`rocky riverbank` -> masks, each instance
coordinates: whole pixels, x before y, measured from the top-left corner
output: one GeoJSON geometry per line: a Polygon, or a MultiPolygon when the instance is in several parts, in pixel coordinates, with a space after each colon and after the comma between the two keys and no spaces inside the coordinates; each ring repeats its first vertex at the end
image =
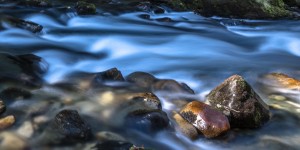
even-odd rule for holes
{"type": "MultiPolygon", "coordinates": [[[[143,132],[148,135],[154,135],[162,131],[166,132],[182,134],[193,140],[200,138],[224,138],[233,133],[231,130],[242,133],[250,129],[256,132],[260,132],[257,128],[263,127],[266,123],[271,126],[281,108],[276,108],[276,104],[271,104],[271,112],[268,106],[252,88],[243,77],[236,75],[231,76],[209,93],[206,100],[208,104],[204,103],[202,99],[198,99],[194,92],[187,84],[168,79],[159,79],[146,72],[134,72],[125,77],[118,69],[114,68],[98,73],[72,73],[62,82],[51,84],[44,83],[41,77],[45,71],[41,67],[42,58],[31,54],[17,56],[5,54],[1,54],[1,94],[1,114],[0,125],[1,131],[0,135],[1,139],[0,147],[3,149],[70,148],[76,144],[75,149],[147,149],[128,140],[123,130],[143,132]],[[175,110],[162,110],[162,103],[160,99],[164,99],[176,106],[175,110]]],[[[300,81],[283,74],[270,74],[266,77],[274,82],[268,82],[283,88],[297,87],[300,81]]],[[[296,103],[289,102],[288,104],[298,108],[296,103]]],[[[271,89],[265,84],[267,89],[271,89]]]]}

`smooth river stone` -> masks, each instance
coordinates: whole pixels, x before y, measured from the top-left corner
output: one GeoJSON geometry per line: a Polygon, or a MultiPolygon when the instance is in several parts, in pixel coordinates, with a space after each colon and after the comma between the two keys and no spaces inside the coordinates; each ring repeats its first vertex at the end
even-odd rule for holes
{"type": "Polygon", "coordinates": [[[190,123],[194,125],[205,137],[210,138],[216,137],[226,132],[230,129],[230,125],[228,120],[226,116],[220,112],[211,108],[210,106],[201,102],[197,101],[193,101],[184,106],[180,112],[180,115],[184,118],[190,123]]]}
{"type": "Polygon", "coordinates": [[[269,113],[269,109],[268,105],[264,103],[264,102],[245,80],[241,76],[237,75],[233,75],[227,79],[222,83],[210,92],[207,98],[208,101],[212,107],[224,113],[228,117],[230,124],[232,128],[255,128],[260,127],[267,122],[270,118],[269,113]]]}

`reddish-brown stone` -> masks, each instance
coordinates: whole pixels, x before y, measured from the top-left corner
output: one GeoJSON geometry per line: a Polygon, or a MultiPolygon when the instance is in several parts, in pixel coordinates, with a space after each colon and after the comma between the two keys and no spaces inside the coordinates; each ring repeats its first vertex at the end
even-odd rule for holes
{"type": "Polygon", "coordinates": [[[220,112],[211,108],[210,106],[201,102],[197,101],[193,101],[184,106],[182,110],[180,111],[180,115],[197,128],[205,137],[209,138],[216,137],[224,133],[230,129],[230,125],[228,120],[226,116],[220,112]]]}

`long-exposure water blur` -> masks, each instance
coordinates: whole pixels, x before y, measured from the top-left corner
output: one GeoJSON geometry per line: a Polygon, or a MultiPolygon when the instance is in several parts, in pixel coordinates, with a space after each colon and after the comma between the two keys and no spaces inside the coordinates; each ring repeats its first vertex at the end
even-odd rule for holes
{"type": "Polygon", "coordinates": [[[217,17],[205,17],[190,11],[179,12],[165,9],[164,13],[156,13],[152,11],[121,11],[117,13],[98,8],[96,15],[80,15],[68,8],[62,7],[37,8],[25,7],[18,7],[10,3],[0,3],[0,20],[2,24],[0,35],[0,91],[1,102],[5,103],[6,111],[1,114],[1,118],[14,115],[14,124],[5,129],[0,118],[0,149],[55,149],[59,150],[70,149],[116,149],[120,150],[129,143],[130,149],[177,150],[250,149],[300,149],[300,80],[300,42],[300,20],[283,19],[273,20],[236,19],[217,17]],[[217,137],[209,138],[197,129],[197,138],[192,139],[180,132],[173,115],[180,112],[184,105],[194,100],[207,103],[208,95],[212,90],[226,79],[235,74],[243,77],[251,87],[268,107],[270,117],[268,121],[257,128],[233,128],[217,137]],[[148,117],[152,114],[154,123],[148,130],[147,116],[142,116],[137,113],[144,104],[139,104],[140,93],[149,92],[147,88],[137,87],[123,80],[129,80],[130,74],[137,71],[148,73],[154,76],[155,80],[168,79],[180,84],[186,90],[195,92],[179,93],[158,90],[151,92],[150,97],[159,100],[158,104],[151,104],[151,109],[147,107],[148,117]],[[35,23],[43,27],[41,31],[36,33],[13,25],[7,25],[4,20],[9,16],[35,23]],[[117,82],[111,81],[103,82],[104,78],[98,74],[112,68],[117,68],[125,78],[117,82]],[[294,87],[278,86],[269,81],[270,76],[296,81],[294,87]],[[104,143],[101,139],[104,132],[109,132],[118,143],[104,143]],[[64,118],[67,113],[77,117],[70,118],[64,125],[64,118]],[[67,136],[63,138],[54,132],[62,132],[67,136]],[[65,127],[73,123],[69,132],[65,127]],[[73,120],[78,118],[84,120],[79,123],[73,120]],[[77,140],[87,136],[92,138],[88,138],[83,141],[77,140]],[[80,132],[80,136],[74,139],[76,132],[80,132]],[[87,127],[84,132],[76,130],[87,127]],[[12,79],[13,83],[5,83],[12,79]]]}

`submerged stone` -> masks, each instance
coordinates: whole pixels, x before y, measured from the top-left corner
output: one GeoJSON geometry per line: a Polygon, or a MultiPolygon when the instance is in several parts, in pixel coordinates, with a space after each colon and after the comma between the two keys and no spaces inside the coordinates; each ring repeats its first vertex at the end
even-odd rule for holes
{"type": "Polygon", "coordinates": [[[144,72],[134,72],[130,74],[126,77],[126,81],[133,83],[138,86],[145,88],[147,88],[151,87],[151,86],[157,79],[152,75],[148,73],[144,72]]]}
{"type": "Polygon", "coordinates": [[[14,27],[30,31],[34,33],[40,32],[43,28],[42,26],[36,23],[29,21],[24,20],[10,16],[2,15],[0,17],[1,25],[2,23],[1,28],[5,28],[14,27]]]}
{"type": "Polygon", "coordinates": [[[28,91],[27,90],[20,88],[16,88],[12,87],[10,88],[4,89],[0,94],[0,98],[1,98],[6,101],[10,101],[20,99],[27,99],[31,97],[33,95],[28,91]]]}
{"type": "Polygon", "coordinates": [[[96,6],[94,4],[85,2],[86,1],[78,1],[76,4],[75,8],[78,14],[81,15],[91,15],[96,14],[96,6]]]}
{"type": "Polygon", "coordinates": [[[139,111],[135,111],[128,114],[125,119],[125,126],[136,130],[142,131],[146,133],[154,133],[161,130],[166,129],[169,125],[169,121],[168,117],[166,113],[160,110],[154,110],[150,111],[146,110],[137,110],[139,111]]]}
{"type": "Polygon", "coordinates": [[[180,83],[174,80],[166,79],[161,79],[157,81],[152,85],[152,89],[155,91],[159,91],[175,93],[193,94],[194,94],[194,91],[184,83],[180,83]]]}
{"type": "Polygon", "coordinates": [[[268,106],[264,102],[256,93],[251,87],[241,76],[237,75],[233,75],[211,91],[207,97],[208,101],[212,107],[224,113],[229,119],[231,127],[236,128],[255,128],[260,127],[264,124],[270,119],[268,106]]]}
{"type": "Polygon", "coordinates": [[[184,106],[180,112],[180,115],[190,123],[194,125],[205,137],[210,138],[216,137],[226,132],[230,129],[230,125],[228,120],[225,115],[218,111],[213,109],[209,106],[201,102],[197,101],[189,102],[185,107],[184,106]]]}
{"type": "Polygon", "coordinates": [[[89,125],[83,120],[82,119],[76,110],[62,110],[62,111],[58,113],[55,117],[54,122],[54,130],[57,130],[58,134],[61,134],[63,137],[62,141],[64,144],[69,143],[73,143],[85,141],[90,139],[92,135],[91,129],[89,125]]]}
{"type": "Polygon", "coordinates": [[[96,144],[92,149],[99,150],[128,150],[134,145],[128,142],[121,141],[109,140],[105,140],[107,141],[103,141],[96,144]]]}

